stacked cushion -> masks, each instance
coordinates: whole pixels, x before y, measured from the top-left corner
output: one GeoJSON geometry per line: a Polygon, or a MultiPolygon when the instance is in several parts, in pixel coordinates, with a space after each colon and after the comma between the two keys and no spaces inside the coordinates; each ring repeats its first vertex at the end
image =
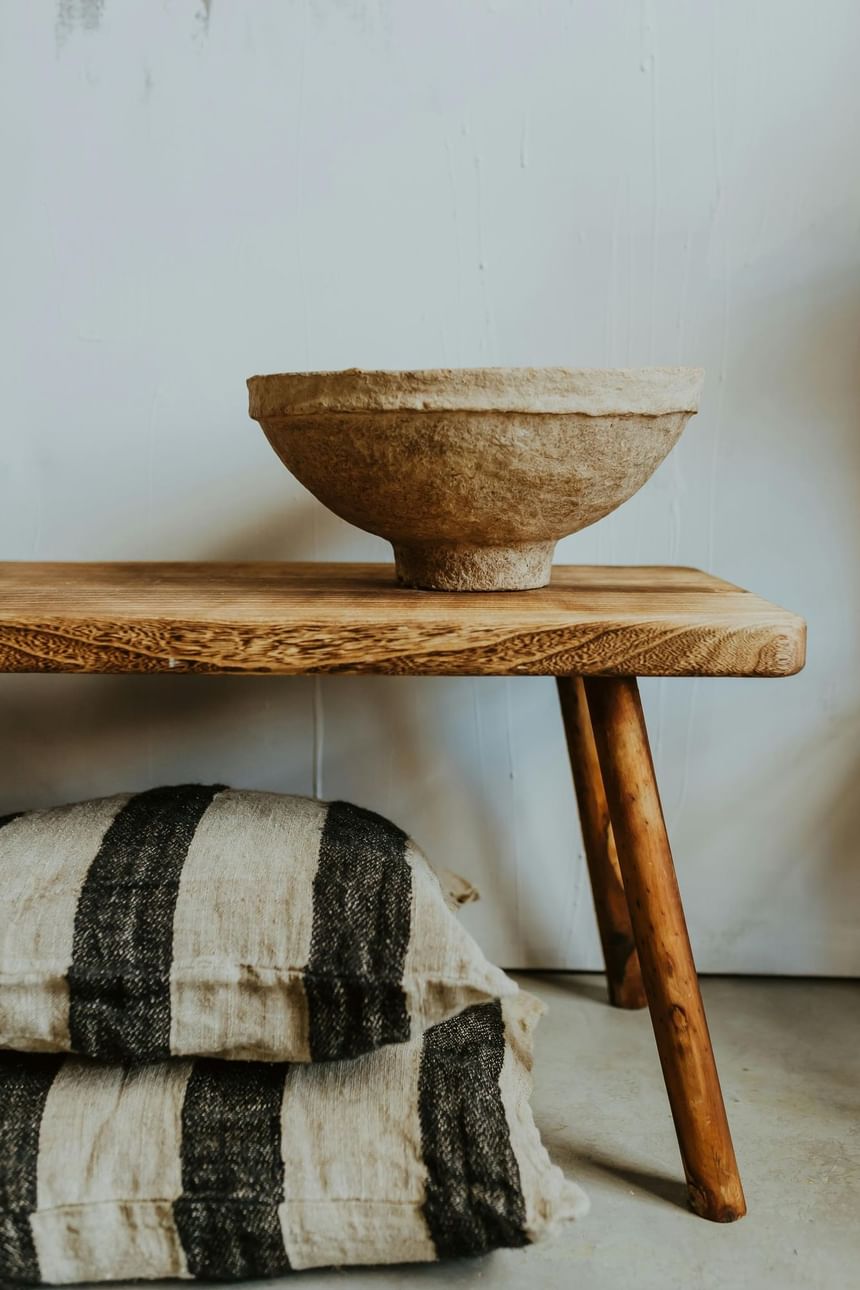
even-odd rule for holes
{"type": "Polygon", "coordinates": [[[504,1002],[474,1005],[415,1039],[346,1063],[311,1065],[224,1062],[206,1057],[130,1067],[50,1054],[0,1054],[0,1275],[9,1280],[59,1282],[171,1277],[212,1279],[262,1277],[315,1266],[418,1261],[523,1245],[588,1207],[583,1194],[549,1163],[528,1110],[532,1027],[540,1005],[522,995],[504,1002]]]}
{"type": "Polygon", "coordinates": [[[475,1002],[512,994],[517,986],[489,963],[446,904],[439,882],[423,855],[400,828],[372,812],[346,803],[186,784],[7,817],[0,828],[0,1047],[29,1051],[67,1051],[107,1060],[146,1061],[189,1055],[299,1062],[349,1058],[401,1041],[475,1002]]]}
{"type": "Polygon", "coordinates": [[[267,1276],[315,1266],[418,1261],[524,1245],[588,1208],[584,1195],[550,1163],[528,1110],[533,1031],[541,1007],[487,961],[450,911],[439,882],[421,852],[396,825],[353,805],[187,784],[0,819],[0,1274],[0,1281],[55,1283],[163,1277],[225,1279],[267,1276]]]}

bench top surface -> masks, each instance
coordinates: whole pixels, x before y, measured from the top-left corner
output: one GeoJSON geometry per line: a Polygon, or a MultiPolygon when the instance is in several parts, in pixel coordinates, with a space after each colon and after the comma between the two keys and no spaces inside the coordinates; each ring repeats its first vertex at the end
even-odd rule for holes
{"type": "Polygon", "coordinates": [[[0,562],[0,671],[8,672],[294,674],[331,672],[432,675],[547,675],[786,676],[801,670],[805,656],[805,624],[801,618],[725,581],[692,568],[651,566],[555,566],[549,587],[529,592],[444,593],[409,590],[396,585],[392,565],[331,563],[58,563],[0,562]]]}

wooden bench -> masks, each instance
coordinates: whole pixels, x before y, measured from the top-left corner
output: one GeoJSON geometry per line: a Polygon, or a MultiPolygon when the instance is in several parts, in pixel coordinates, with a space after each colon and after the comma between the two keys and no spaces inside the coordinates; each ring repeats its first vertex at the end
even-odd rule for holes
{"type": "Polygon", "coordinates": [[[447,594],[399,589],[389,566],[349,564],[211,563],[0,563],[0,672],[277,674],[546,675],[556,676],[612,1003],[621,1008],[649,1006],[693,1209],[710,1220],[731,1221],[743,1215],[745,1206],[655,779],[636,678],[640,676],[788,676],[803,668],[806,627],[800,618],[717,578],[693,569],[669,567],[555,567],[551,586],[532,592],[447,594]]]}

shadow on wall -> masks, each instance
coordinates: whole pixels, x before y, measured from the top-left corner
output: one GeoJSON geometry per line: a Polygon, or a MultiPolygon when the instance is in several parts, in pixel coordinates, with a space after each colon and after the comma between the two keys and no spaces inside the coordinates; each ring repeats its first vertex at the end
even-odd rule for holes
{"type": "MultiPolygon", "coordinates": [[[[765,589],[809,620],[808,667],[780,695],[800,719],[788,723],[789,744],[772,743],[772,754],[748,776],[745,792],[751,802],[762,802],[783,848],[778,884],[762,882],[759,900],[746,888],[747,901],[734,920],[727,909],[725,923],[739,937],[745,920],[754,939],[783,902],[788,910],[821,905],[809,928],[806,920],[782,933],[797,944],[794,970],[858,973],[856,925],[860,907],[860,721],[853,664],[860,576],[860,271],[854,263],[838,276],[815,277],[773,293],[745,315],[748,344],[740,336],[732,363],[733,396],[756,426],[753,443],[748,436],[741,447],[754,477],[743,493],[750,505],[748,542],[760,541],[768,551],[776,585],[765,589]],[[768,525],[768,490],[779,490],[798,521],[773,532],[768,525]],[[788,435],[774,405],[786,407],[808,427],[805,433],[788,435]]],[[[825,226],[811,229],[795,250],[799,265],[827,233],[825,226]]],[[[761,938],[773,943],[773,931],[761,938]]]]}
{"type": "Polygon", "coordinates": [[[860,766],[857,675],[853,658],[860,594],[860,272],[852,263],[842,275],[813,273],[801,266],[817,263],[828,229],[821,224],[786,250],[786,265],[779,289],[772,289],[772,262],[751,263],[735,280],[723,383],[715,361],[717,338],[711,335],[701,351],[712,357],[702,421],[708,439],[686,438],[687,473],[696,472],[697,487],[713,463],[718,507],[713,550],[690,559],[807,617],[810,625],[807,669],[787,682],[693,681],[685,688],[664,681],[672,756],[655,751],[681,885],[695,893],[687,905],[696,954],[709,970],[852,972],[860,971],[857,944],[848,949],[848,925],[860,915],[860,796],[852,769],[860,766]],[[709,757],[720,786],[695,771],[709,757]],[[686,758],[694,765],[687,794],[686,758]]]}

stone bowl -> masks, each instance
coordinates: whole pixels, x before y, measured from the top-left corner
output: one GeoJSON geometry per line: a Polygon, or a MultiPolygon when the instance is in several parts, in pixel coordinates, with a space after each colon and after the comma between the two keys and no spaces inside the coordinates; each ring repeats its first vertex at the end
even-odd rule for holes
{"type": "Polygon", "coordinates": [[[337,515],[392,542],[398,581],[412,587],[445,590],[523,590],[547,584],[556,540],[598,521],[633,495],[659,466],[698,407],[703,381],[702,369],[671,367],[621,370],[583,370],[552,368],[318,372],[255,376],[249,379],[250,416],[259,422],[276,453],[300,482],[337,515]]]}

